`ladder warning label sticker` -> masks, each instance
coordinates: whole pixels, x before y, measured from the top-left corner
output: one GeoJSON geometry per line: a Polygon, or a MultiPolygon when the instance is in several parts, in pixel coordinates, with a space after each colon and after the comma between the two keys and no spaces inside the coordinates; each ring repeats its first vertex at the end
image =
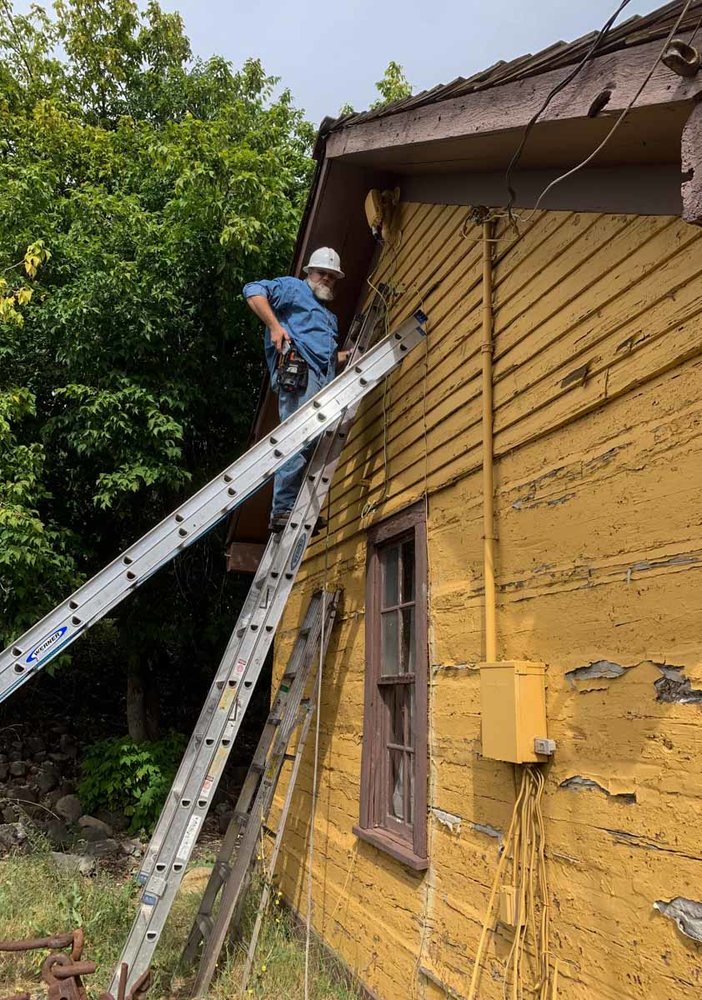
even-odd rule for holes
{"type": "Polygon", "coordinates": [[[198,816],[192,816],[189,822],[178,852],[178,860],[187,860],[191,852],[197,838],[202,821],[202,817],[198,816]]]}
{"type": "Polygon", "coordinates": [[[220,709],[228,712],[232,703],[236,696],[236,688],[228,685],[222,694],[219,705],[220,709]]]}
{"type": "Polygon", "coordinates": [[[204,799],[208,798],[213,786],[215,779],[213,775],[208,774],[204,782],[201,790],[200,797],[204,799]]]}
{"type": "Polygon", "coordinates": [[[235,675],[240,677],[244,672],[246,667],[247,661],[244,659],[238,659],[235,666],[234,673],[235,675]]]}
{"type": "Polygon", "coordinates": [[[229,756],[229,748],[220,746],[216,753],[212,763],[210,772],[206,778],[210,778],[214,781],[216,775],[220,774],[229,756]]]}

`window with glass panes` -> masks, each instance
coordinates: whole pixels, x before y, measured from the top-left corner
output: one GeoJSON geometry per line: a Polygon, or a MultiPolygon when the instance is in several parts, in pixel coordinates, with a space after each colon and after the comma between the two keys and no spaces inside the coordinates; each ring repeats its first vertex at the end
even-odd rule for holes
{"type": "Polygon", "coordinates": [[[423,503],[377,526],[369,534],[366,621],[366,693],[361,810],[358,834],[416,868],[426,867],[427,699],[426,584],[426,542],[423,503]]]}

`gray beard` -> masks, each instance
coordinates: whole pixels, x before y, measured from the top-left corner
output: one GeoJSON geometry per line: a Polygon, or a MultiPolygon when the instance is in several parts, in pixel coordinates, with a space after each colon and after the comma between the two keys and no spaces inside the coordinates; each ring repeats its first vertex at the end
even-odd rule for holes
{"type": "Polygon", "coordinates": [[[315,297],[320,301],[325,302],[331,302],[334,298],[334,292],[327,287],[319,283],[315,284],[307,277],[306,282],[312,291],[315,297]]]}

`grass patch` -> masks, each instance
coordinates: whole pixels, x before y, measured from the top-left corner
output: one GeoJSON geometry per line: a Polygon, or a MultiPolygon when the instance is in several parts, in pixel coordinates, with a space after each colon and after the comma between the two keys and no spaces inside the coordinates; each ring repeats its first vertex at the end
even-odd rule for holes
{"type": "MultiPolygon", "coordinates": [[[[30,855],[15,854],[0,860],[0,939],[47,936],[83,927],[85,935],[84,957],[97,962],[98,972],[85,980],[91,998],[106,990],[135,914],[139,886],[106,872],[88,878],[59,871],[50,853],[40,850],[30,855]]],[[[263,1000],[304,1000],[304,942],[285,908],[273,905],[264,923],[258,946],[256,967],[245,995],[238,989],[244,957],[239,948],[222,957],[219,973],[208,994],[214,1000],[234,1000],[241,997],[263,1000]]],[[[188,997],[195,970],[180,968],[180,954],[207,878],[207,870],[201,866],[188,874],[174,906],[155,957],[151,1000],[188,997]]],[[[344,970],[330,961],[313,941],[311,952],[310,1000],[356,1000],[358,995],[344,970]]],[[[4,953],[0,961],[0,996],[22,989],[38,993],[40,963],[47,952],[4,953]]],[[[255,901],[250,902],[245,923],[245,935],[252,920],[255,901]]]]}

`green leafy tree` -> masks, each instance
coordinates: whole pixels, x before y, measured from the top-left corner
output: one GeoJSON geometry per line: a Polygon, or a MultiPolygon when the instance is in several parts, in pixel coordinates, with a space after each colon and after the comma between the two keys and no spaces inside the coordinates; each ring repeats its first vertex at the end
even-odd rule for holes
{"type": "MultiPolygon", "coordinates": [[[[286,91],[274,99],[276,82],[254,59],[237,70],[220,57],[193,61],[180,17],[150,2],[142,13],[133,0],[56,0],[53,13],[36,6],[20,17],[8,0],[0,0],[0,373],[0,628],[6,643],[236,456],[246,441],[262,375],[260,332],[241,298],[241,284],[255,276],[286,271],[309,181],[312,131],[286,91]],[[15,267],[33,248],[34,273],[15,267]]],[[[120,649],[137,691],[148,689],[142,672],[159,670],[173,687],[208,668],[231,623],[236,595],[223,585],[222,537],[217,536],[198,553],[187,553],[126,602],[117,619],[120,649]]],[[[133,735],[143,739],[149,727],[132,717],[133,735]]]]}
{"type": "MultiPolygon", "coordinates": [[[[391,59],[381,80],[377,81],[375,85],[379,96],[370,106],[370,110],[375,110],[393,102],[411,96],[412,88],[405,76],[403,67],[391,59]]],[[[340,107],[339,116],[347,115],[355,113],[353,105],[347,102],[340,107]]]]}
{"type": "Polygon", "coordinates": [[[398,100],[411,96],[412,88],[406,77],[402,66],[392,59],[386,68],[382,79],[376,82],[376,88],[379,94],[378,99],[371,105],[371,109],[377,109],[398,100]]]}

